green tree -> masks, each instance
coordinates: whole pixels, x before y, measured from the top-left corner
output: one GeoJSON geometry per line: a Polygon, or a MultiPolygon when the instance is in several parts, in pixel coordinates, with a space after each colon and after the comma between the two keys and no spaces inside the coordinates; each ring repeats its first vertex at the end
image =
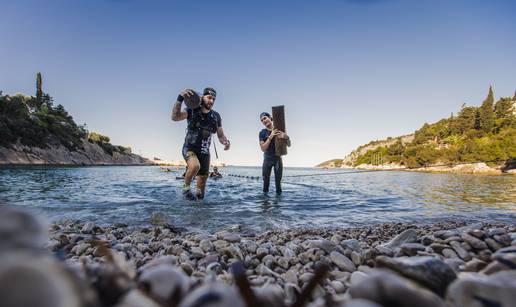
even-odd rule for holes
{"type": "Polygon", "coordinates": [[[475,127],[476,112],[477,108],[473,107],[467,107],[464,103],[457,117],[454,121],[454,124],[456,133],[460,133],[461,134],[466,132],[467,130],[472,129],[475,127]]]}
{"type": "Polygon", "coordinates": [[[404,148],[400,138],[398,138],[394,144],[390,145],[387,149],[387,154],[391,156],[398,156],[402,154],[404,148]]]}
{"type": "Polygon", "coordinates": [[[42,76],[40,72],[37,73],[36,86],[36,99],[40,106],[42,104],[43,94],[44,94],[42,90],[42,76]]]}
{"type": "Polygon", "coordinates": [[[54,100],[50,95],[45,93],[45,94],[42,95],[42,105],[46,105],[48,108],[52,108],[54,100]]]}
{"type": "Polygon", "coordinates": [[[88,139],[90,142],[103,143],[108,143],[110,142],[110,138],[108,137],[95,132],[90,132],[88,138],[88,139]]]}
{"type": "Polygon", "coordinates": [[[488,95],[480,107],[478,111],[478,128],[487,133],[489,133],[493,130],[494,126],[494,110],[493,106],[494,100],[492,87],[490,87],[488,95]]]}
{"type": "Polygon", "coordinates": [[[432,129],[431,125],[425,123],[421,128],[416,131],[415,130],[414,143],[418,144],[422,144],[428,141],[433,139],[435,136],[432,129]]]}
{"type": "Polygon", "coordinates": [[[496,102],[494,106],[494,110],[495,116],[497,119],[510,117],[512,114],[512,109],[514,101],[512,99],[508,98],[502,98],[496,102]]]}

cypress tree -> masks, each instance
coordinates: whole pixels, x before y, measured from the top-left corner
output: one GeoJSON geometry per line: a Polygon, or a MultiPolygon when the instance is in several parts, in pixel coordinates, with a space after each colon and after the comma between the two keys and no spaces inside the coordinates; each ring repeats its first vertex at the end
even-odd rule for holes
{"type": "Polygon", "coordinates": [[[40,72],[37,73],[36,88],[36,99],[37,101],[41,106],[42,102],[43,95],[42,86],[42,76],[40,72]]]}
{"type": "Polygon", "coordinates": [[[474,129],[479,130],[481,130],[482,126],[481,121],[481,113],[480,109],[478,109],[475,111],[474,124],[474,129]]]}
{"type": "Polygon", "coordinates": [[[494,107],[493,109],[494,97],[492,87],[490,86],[488,95],[484,101],[479,109],[479,128],[487,133],[491,132],[494,127],[494,107]]]}

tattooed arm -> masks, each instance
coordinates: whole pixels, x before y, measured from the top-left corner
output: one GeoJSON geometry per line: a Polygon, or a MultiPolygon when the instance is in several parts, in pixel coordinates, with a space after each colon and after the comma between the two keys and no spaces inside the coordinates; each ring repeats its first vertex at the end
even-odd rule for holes
{"type": "Polygon", "coordinates": [[[174,104],[172,111],[171,118],[174,121],[180,121],[188,118],[188,113],[181,108],[182,104],[182,101],[186,98],[187,98],[192,94],[187,90],[183,90],[180,95],[179,95],[177,100],[174,104]]]}

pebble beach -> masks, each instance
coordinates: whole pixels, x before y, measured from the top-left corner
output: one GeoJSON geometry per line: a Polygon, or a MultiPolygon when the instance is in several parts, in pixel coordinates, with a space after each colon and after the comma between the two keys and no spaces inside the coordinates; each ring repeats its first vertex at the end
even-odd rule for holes
{"type": "Polygon", "coordinates": [[[516,224],[491,223],[442,222],[429,224],[387,223],[351,228],[273,230],[257,233],[242,232],[240,226],[236,225],[211,233],[196,233],[174,228],[160,213],[152,214],[149,227],[129,227],[123,224],[101,226],[92,221],[61,221],[48,225],[33,213],[2,205],[0,229],[1,238],[0,293],[7,306],[56,306],[303,306],[513,306],[516,302],[516,224]]]}

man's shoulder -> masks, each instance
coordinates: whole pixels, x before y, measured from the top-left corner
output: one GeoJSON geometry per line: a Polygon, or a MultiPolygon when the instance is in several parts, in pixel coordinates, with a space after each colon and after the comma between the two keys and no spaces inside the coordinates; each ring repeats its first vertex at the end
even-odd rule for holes
{"type": "Polygon", "coordinates": [[[259,132],[259,136],[264,138],[268,137],[268,131],[267,129],[263,129],[259,132]]]}
{"type": "Polygon", "coordinates": [[[212,116],[219,119],[221,118],[220,114],[218,112],[214,110],[210,110],[211,114],[211,116],[212,116]]]}

